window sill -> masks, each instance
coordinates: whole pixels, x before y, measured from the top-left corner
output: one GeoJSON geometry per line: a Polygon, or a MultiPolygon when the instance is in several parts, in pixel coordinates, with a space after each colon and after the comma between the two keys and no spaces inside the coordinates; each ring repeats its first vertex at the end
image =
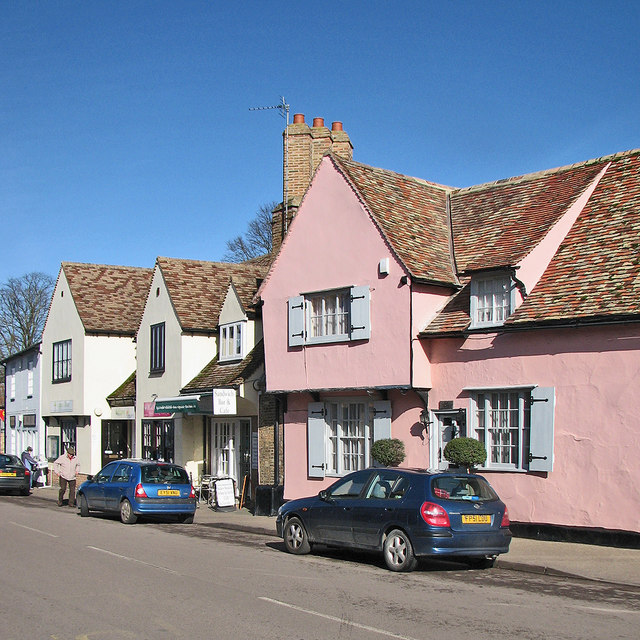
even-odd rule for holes
{"type": "Polygon", "coordinates": [[[338,336],[325,336],[321,337],[309,338],[305,341],[304,346],[311,346],[321,344],[326,344],[339,343],[350,342],[351,340],[350,336],[346,335],[342,335],[338,336]]]}
{"type": "Polygon", "coordinates": [[[52,380],[52,384],[59,384],[69,382],[71,381],[71,377],[66,378],[56,379],[52,380]]]}

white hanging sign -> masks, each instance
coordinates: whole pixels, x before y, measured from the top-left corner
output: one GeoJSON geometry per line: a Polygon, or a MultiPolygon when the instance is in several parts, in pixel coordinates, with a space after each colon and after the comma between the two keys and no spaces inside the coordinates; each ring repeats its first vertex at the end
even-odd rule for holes
{"type": "Polygon", "coordinates": [[[213,389],[213,411],[214,415],[234,415],[237,413],[236,400],[236,389],[225,389],[213,389]]]}

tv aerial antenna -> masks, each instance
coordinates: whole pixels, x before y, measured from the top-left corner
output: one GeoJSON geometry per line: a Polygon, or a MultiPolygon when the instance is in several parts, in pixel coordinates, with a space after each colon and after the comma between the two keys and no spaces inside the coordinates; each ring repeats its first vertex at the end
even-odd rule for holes
{"type": "Polygon", "coordinates": [[[288,218],[288,200],[289,164],[288,158],[289,156],[289,130],[288,132],[289,120],[290,106],[286,101],[284,96],[281,96],[281,100],[280,104],[271,106],[251,107],[248,109],[251,111],[274,110],[278,110],[280,114],[286,121],[285,136],[284,161],[284,192],[283,196],[284,212],[284,234],[287,230],[288,218]]]}

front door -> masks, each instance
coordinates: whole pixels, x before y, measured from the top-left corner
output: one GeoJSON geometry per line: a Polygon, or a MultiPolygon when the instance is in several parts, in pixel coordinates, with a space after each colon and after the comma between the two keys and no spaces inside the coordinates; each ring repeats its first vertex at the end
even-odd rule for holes
{"type": "Polygon", "coordinates": [[[211,419],[211,475],[222,477],[232,477],[237,487],[241,488],[245,477],[250,474],[251,453],[251,432],[250,419],[211,419]]]}
{"type": "Polygon", "coordinates": [[[432,459],[431,468],[442,470],[447,470],[449,466],[448,462],[444,457],[444,450],[448,442],[457,436],[464,435],[459,424],[459,411],[445,411],[443,412],[435,412],[436,419],[434,425],[436,432],[432,440],[432,459]]]}
{"type": "Polygon", "coordinates": [[[112,461],[129,457],[131,452],[130,433],[129,425],[128,421],[119,421],[104,420],[102,423],[102,467],[112,461]]]}

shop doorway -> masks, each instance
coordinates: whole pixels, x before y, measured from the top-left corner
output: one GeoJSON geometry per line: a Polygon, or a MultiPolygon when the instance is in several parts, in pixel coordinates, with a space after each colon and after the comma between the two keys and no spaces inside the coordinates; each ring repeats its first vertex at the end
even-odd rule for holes
{"type": "Polygon", "coordinates": [[[109,461],[130,457],[132,449],[131,446],[131,422],[124,420],[106,420],[102,422],[102,464],[103,468],[109,461]]]}
{"type": "Polygon", "coordinates": [[[241,486],[246,476],[250,476],[251,470],[251,424],[249,419],[237,419],[227,420],[209,418],[210,450],[211,454],[210,463],[210,473],[214,476],[233,478],[237,486],[241,486]]]}
{"type": "Polygon", "coordinates": [[[143,439],[142,454],[144,459],[149,459],[168,462],[173,462],[175,459],[174,444],[174,424],[173,420],[146,420],[142,422],[142,435],[143,439]]]}

